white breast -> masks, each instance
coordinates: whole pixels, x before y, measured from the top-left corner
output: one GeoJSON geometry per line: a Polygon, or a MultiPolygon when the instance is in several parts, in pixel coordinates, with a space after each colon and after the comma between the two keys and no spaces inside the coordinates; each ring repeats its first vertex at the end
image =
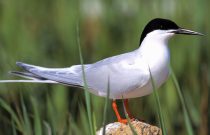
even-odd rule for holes
{"type": "MultiPolygon", "coordinates": [[[[159,34],[159,31],[155,31],[154,33],[151,33],[145,38],[140,47],[138,50],[141,55],[142,55],[142,59],[148,66],[148,70],[150,69],[153,79],[155,83],[156,88],[158,88],[167,80],[169,73],[170,53],[168,47],[168,40],[173,34],[170,33],[166,34],[159,34]]],[[[129,98],[139,97],[147,95],[151,93],[153,89],[151,82],[150,80],[147,84],[142,87],[140,87],[125,94],[124,97],[129,98]]]]}

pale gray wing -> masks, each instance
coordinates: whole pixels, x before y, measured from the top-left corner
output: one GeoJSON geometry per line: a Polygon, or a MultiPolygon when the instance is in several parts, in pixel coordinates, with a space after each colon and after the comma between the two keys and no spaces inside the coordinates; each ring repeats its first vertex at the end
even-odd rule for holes
{"type": "Polygon", "coordinates": [[[98,95],[103,96],[105,96],[107,92],[108,86],[108,79],[109,81],[110,91],[110,95],[114,97],[114,96],[118,96],[128,92],[137,88],[141,88],[142,87],[148,83],[150,78],[149,74],[148,67],[141,57],[141,56],[136,55],[134,51],[133,53],[128,53],[105,59],[94,64],[89,68],[85,71],[86,78],[88,86],[95,91],[94,92],[94,93],[98,93],[98,95]]]}
{"type": "MultiPolygon", "coordinates": [[[[47,68],[31,65],[19,62],[15,63],[20,67],[27,71],[28,72],[30,72],[26,74],[32,75],[31,74],[35,76],[35,77],[39,77],[41,79],[51,80],[57,82],[68,85],[79,86],[81,86],[83,83],[82,79],[80,75],[82,70],[81,65],[77,65],[67,68],[47,68]]],[[[84,65],[85,68],[87,68],[91,65],[84,65]]],[[[26,75],[25,73],[24,75],[26,75]]]]}

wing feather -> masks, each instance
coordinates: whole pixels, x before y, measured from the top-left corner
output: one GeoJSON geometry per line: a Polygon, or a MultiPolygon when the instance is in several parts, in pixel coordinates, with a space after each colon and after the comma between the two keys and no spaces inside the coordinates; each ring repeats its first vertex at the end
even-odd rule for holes
{"type": "Polygon", "coordinates": [[[80,72],[79,74],[81,66],[77,65],[72,67],[66,68],[46,68],[38,66],[36,66],[19,62],[15,63],[20,67],[27,71],[28,72],[34,75],[40,77],[38,78],[43,78],[49,80],[55,81],[64,84],[68,85],[72,85],[81,86],[82,85],[81,81],[80,72]]]}

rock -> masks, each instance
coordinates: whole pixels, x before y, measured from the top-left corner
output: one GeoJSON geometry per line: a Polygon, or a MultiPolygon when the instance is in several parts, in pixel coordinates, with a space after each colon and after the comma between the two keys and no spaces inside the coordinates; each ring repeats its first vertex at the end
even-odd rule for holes
{"type": "MultiPolygon", "coordinates": [[[[136,120],[135,120],[130,123],[134,126],[133,127],[137,133],[139,135],[162,135],[162,133],[161,129],[157,127],[140,121],[136,120]]],[[[113,122],[115,123],[111,123],[107,125],[106,126],[106,135],[133,135],[129,125],[127,124],[120,123],[118,122],[113,122]]],[[[99,135],[103,135],[103,127],[95,134],[99,135]]]]}

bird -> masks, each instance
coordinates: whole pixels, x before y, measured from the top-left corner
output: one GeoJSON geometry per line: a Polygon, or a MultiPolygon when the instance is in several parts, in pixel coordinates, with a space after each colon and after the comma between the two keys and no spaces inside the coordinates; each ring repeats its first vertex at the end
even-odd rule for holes
{"type": "Polygon", "coordinates": [[[168,19],[159,18],[155,18],[148,22],[143,31],[140,38],[139,47],[135,50],[129,52],[106,58],[97,62],[90,64],[84,64],[75,65],[65,68],[49,68],[38,66],[33,65],[20,62],[16,62],[16,65],[22,68],[24,71],[11,71],[10,73],[17,76],[25,78],[24,80],[0,80],[0,83],[28,82],[33,83],[47,83],[67,85],[68,86],[84,88],[86,83],[89,92],[102,97],[106,97],[109,89],[109,98],[113,100],[112,105],[117,118],[119,122],[123,123],[127,123],[127,120],[122,118],[119,113],[117,108],[116,100],[123,99],[124,106],[129,118],[134,119],[129,110],[128,103],[128,99],[140,97],[145,96],[150,94],[154,91],[152,80],[157,89],[166,81],[169,75],[170,52],[169,50],[168,43],[169,39],[175,35],[181,34],[190,35],[198,35],[202,36],[202,33],[197,32],[180,27],[174,22],[168,19]]]}

